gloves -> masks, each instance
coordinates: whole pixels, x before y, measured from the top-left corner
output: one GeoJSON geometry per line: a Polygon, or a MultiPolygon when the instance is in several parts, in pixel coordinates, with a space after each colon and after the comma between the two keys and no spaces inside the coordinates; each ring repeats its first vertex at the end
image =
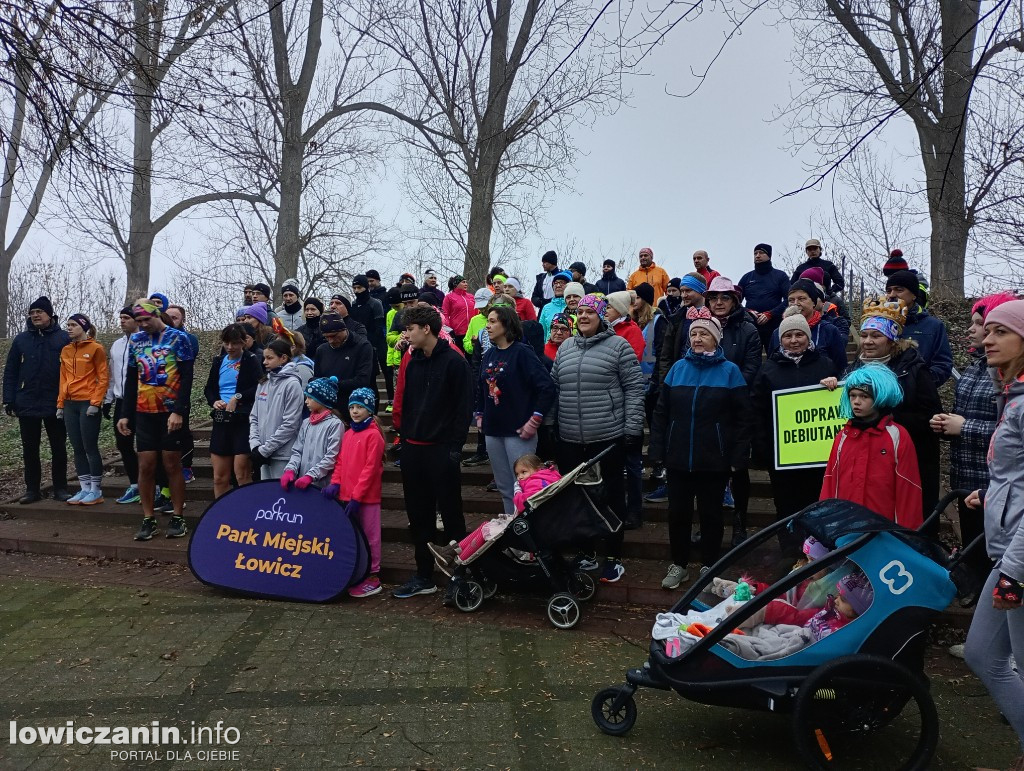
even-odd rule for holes
{"type": "Polygon", "coordinates": [[[58,408],[56,411],[56,418],[59,419],[63,419],[64,414],[64,410],[62,408],[58,408]]]}
{"type": "Polygon", "coordinates": [[[286,469],[280,479],[281,488],[286,491],[290,489],[296,478],[296,472],[290,469],[286,469]]]}
{"type": "Polygon", "coordinates": [[[100,407],[92,405],[90,405],[87,409],[86,415],[89,417],[97,416],[100,412],[100,407]]]}
{"type": "Polygon", "coordinates": [[[4,413],[9,417],[15,417],[14,405],[10,403],[3,405],[4,413]]]}
{"type": "Polygon", "coordinates": [[[250,451],[250,457],[253,469],[255,471],[259,470],[262,466],[266,464],[269,459],[261,453],[257,446],[250,451]]]}
{"type": "Polygon", "coordinates": [[[340,485],[336,483],[331,483],[322,489],[322,494],[325,498],[332,499],[337,499],[340,493],[340,485]]]}
{"type": "Polygon", "coordinates": [[[517,433],[522,440],[529,440],[535,437],[539,428],[542,423],[542,417],[534,413],[522,427],[517,430],[517,433]]]}
{"type": "Polygon", "coordinates": [[[359,502],[353,499],[349,501],[345,508],[345,512],[347,516],[352,517],[356,517],[360,511],[361,505],[359,502]]]}
{"type": "Polygon", "coordinates": [[[313,482],[312,476],[304,475],[295,480],[295,487],[299,490],[306,490],[313,482]]]}
{"type": "Polygon", "coordinates": [[[109,420],[112,419],[112,412],[113,402],[108,402],[103,404],[102,409],[103,417],[109,420]]]}
{"type": "Polygon", "coordinates": [[[993,590],[993,597],[1001,600],[1009,604],[1020,606],[1024,600],[1024,583],[1021,582],[1001,572],[998,580],[993,590]]]}
{"type": "Polygon", "coordinates": [[[636,435],[626,435],[624,445],[627,451],[639,450],[642,449],[643,443],[643,434],[638,434],[636,435]]]}

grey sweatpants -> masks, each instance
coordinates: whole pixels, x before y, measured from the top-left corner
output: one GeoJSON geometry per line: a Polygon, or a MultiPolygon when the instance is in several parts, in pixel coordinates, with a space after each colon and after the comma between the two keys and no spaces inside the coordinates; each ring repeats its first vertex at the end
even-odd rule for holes
{"type": "Polygon", "coordinates": [[[993,570],[980,593],[978,602],[965,644],[965,660],[985,686],[999,709],[1010,723],[1024,751],[1024,680],[1010,668],[1010,655],[1014,657],[1019,666],[1024,665],[1024,607],[1008,611],[995,609],[992,604],[992,593],[998,579],[999,570],[993,570]]]}
{"type": "Polygon", "coordinates": [[[505,513],[510,515],[515,513],[513,497],[516,478],[513,468],[516,460],[524,455],[535,454],[538,440],[536,436],[528,440],[521,439],[517,434],[513,436],[486,436],[486,446],[497,487],[502,497],[505,513]]]}

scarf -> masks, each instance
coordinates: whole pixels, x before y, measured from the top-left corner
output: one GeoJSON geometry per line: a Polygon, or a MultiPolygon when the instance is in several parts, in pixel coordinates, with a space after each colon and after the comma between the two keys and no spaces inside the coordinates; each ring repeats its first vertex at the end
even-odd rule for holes
{"type": "Polygon", "coordinates": [[[821,311],[815,310],[809,318],[807,319],[809,327],[814,328],[821,320],[822,316],[821,311]]]}
{"type": "Polygon", "coordinates": [[[725,356],[724,351],[719,345],[714,351],[697,354],[692,349],[688,349],[684,357],[686,360],[699,367],[708,367],[717,365],[725,361],[725,356]]]}
{"type": "Polygon", "coordinates": [[[754,262],[754,272],[760,275],[766,275],[772,272],[774,268],[771,260],[763,262],[754,262]]]}
{"type": "Polygon", "coordinates": [[[814,344],[811,340],[808,347],[804,352],[798,354],[787,351],[780,344],[779,351],[784,357],[798,365],[806,354],[810,351],[814,349],[814,344]]]}
{"type": "Polygon", "coordinates": [[[327,418],[331,413],[330,409],[326,409],[319,412],[314,413],[310,413],[309,420],[311,424],[315,425],[321,422],[327,418]]]}
{"type": "Polygon", "coordinates": [[[886,356],[877,358],[869,358],[862,355],[858,359],[865,364],[878,364],[887,365],[893,356],[891,354],[886,356]]]}
{"type": "Polygon", "coordinates": [[[360,432],[368,428],[374,421],[374,417],[371,413],[367,418],[360,422],[352,421],[350,428],[356,432],[360,432]]]}
{"type": "Polygon", "coordinates": [[[284,304],[283,307],[286,312],[290,314],[294,314],[299,312],[303,307],[301,301],[297,301],[290,304],[284,304]]]}

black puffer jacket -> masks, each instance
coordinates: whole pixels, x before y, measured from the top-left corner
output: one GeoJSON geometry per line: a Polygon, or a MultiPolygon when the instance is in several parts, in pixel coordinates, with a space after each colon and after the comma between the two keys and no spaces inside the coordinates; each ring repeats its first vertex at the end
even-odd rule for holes
{"type": "Polygon", "coordinates": [[[830,358],[822,356],[817,350],[809,350],[804,353],[799,364],[778,351],[773,352],[764,363],[754,380],[752,394],[754,410],[757,420],[753,446],[755,462],[759,465],[767,464],[773,458],[774,446],[772,395],[774,391],[818,385],[821,380],[834,375],[834,366],[830,358]]]}
{"type": "Polygon", "coordinates": [[[26,330],[15,336],[8,354],[4,370],[3,403],[13,405],[14,413],[20,417],[50,418],[56,415],[60,376],[60,357],[62,348],[71,341],[66,330],[59,327],[58,318],[54,315],[49,326],[37,330],[29,320],[26,330]]]}
{"type": "Polygon", "coordinates": [[[758,330],[747,311],[740,307],[727,317],[723,325],[723,335],[720,345],[724,351],[726,359],[736,364],[748,386],[752,384],[761,366],[762,361],[761,356],[762,347],[758,330]]]}

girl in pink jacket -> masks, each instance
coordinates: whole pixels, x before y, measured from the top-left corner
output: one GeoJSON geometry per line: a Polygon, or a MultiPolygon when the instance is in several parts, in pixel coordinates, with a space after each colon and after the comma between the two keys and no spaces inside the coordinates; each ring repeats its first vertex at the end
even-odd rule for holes
{"type": "Polygon", "coordinates": [[[349,398],[348,408],[351,419],[351,430],[345,432],[330,483],[323,491],[324,496],[346,502],[345,513],[358,523],[366,537],[370,553],[370,572],[365,580],[348,591],[349,595],[356,598],[372,596],[382,591],[379,578],[381,554],[381,490],[385,442],[383,434],[374,417],[376,396],[371,389],[363,387],[354,390],[349,398]]]}
{"type": "MultiPolygon", "coordinates": [[[[435,562],[442,571],[450,575],[449,563],[465,564],[485,543],[498,539],[514,516],[502,514],[483,523],[459,543],[453,541],[447,546],[439,547],[433,544],[428,545],[435,557],[435,562]]],[[[514,503],[517,515],[525,510],[526,501],[532,495],[561,478],[560,474],[554,467],[546,465],[537,455],[523,455],[517,459],[513,467],[517,479],[514,496],[514,503]]]]}

